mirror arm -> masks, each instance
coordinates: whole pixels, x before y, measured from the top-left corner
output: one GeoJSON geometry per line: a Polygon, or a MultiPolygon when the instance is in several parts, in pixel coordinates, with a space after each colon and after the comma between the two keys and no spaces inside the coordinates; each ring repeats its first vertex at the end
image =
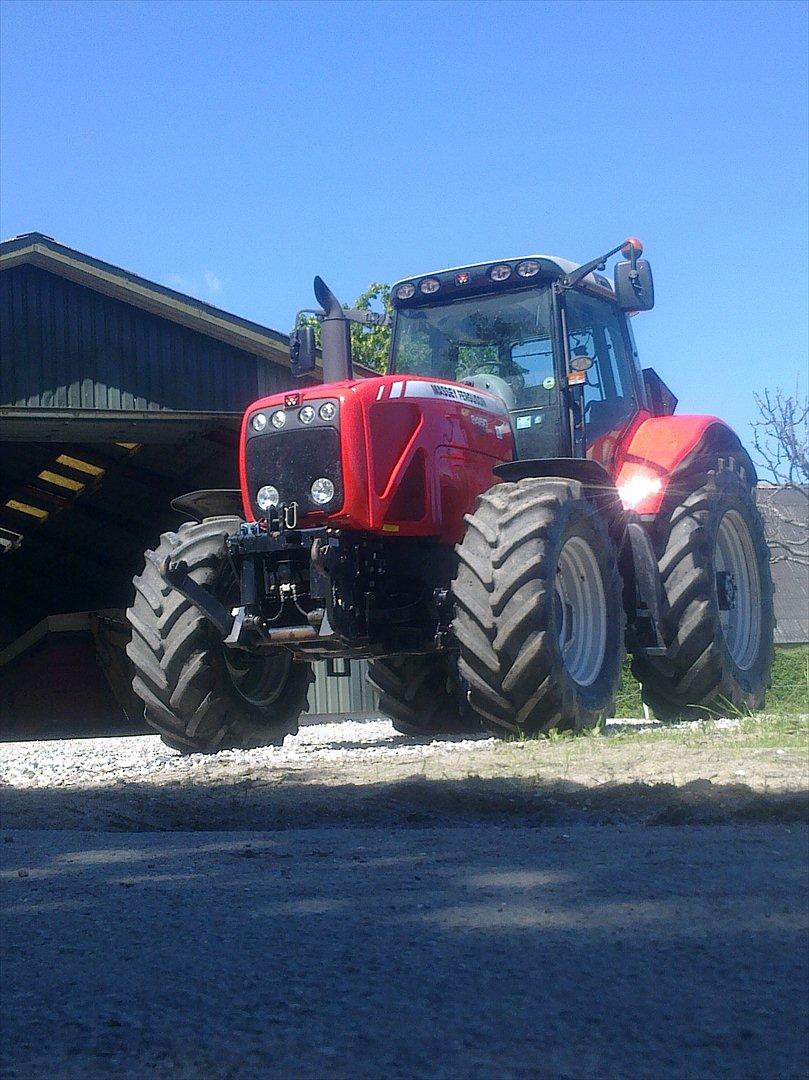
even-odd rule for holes
{"type": "MultiPolygon", "coordinates": [[[[627,241],[624,241],[613,249],[605,254],[579,267],[570,274],[565,276],[561,282],[562,289],[569,289],[573,287],[595,270],[603,271],[605,268],[606,260],[620,251],[627,241]]],[[[634,247],[632,247],[634,261],[634,247]]]]}
{"type": "Polygon", "coordinates": [[[614,248],[603,255],[579,267],[570,274],[566,275],[560,282],[561,288],[566,290],[573,287],[595,270],[604,271],[607,259],[620,252],[626,253],[626,248],[629,247],[629,258],[631,262],[630,279],[634,284],[638,279],[637,262],[638,256],[643,253],[642,245],[634,237],[630,237],[614,248]]]}
{"type": "Polygon", "coordinates": [[[356,309],[344,309],[343,314],[346,320],[350,322],[375,327],[389,327],[392,323],[392,318],[390,314],[356,309]]]}

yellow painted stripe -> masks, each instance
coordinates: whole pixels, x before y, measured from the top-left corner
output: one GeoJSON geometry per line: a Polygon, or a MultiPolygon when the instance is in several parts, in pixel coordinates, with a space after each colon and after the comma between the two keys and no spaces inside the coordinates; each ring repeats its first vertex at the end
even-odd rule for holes
{"type": "Polygon", "coordinates": [[[116,445],[126,449],[134,451],[134,450],[139,449],[140,445],[141,444],[129,442],[116,442],[116,445]]]}
{"type": "Polygon", "coordinates": [[[79,492],[85,489],[85,484],[81,482],[46,469],[38,473],[38,478],[48,482],[68,489],[74,492],[79,492]]]}
{"type": "Polygon", "coordinates": [[[33,506],[29,504],[23,503],[15,499],[9,499],[5,505],[10,508],[44,521],[49,516],[49,512],[38,507],[33,506]]]}
{"type": "Polygon", "coordinates": [[[104,474],[104,469],[68,455],[63,454],[58,456],[56,460],[57,464],[65,465],[77,471],[83,472],[92,476],[100,476],[104,474]]]}

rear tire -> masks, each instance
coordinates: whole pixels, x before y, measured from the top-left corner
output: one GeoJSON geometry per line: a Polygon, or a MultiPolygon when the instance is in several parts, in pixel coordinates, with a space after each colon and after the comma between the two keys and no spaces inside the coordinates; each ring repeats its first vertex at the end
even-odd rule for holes
{"type": "Polygon", "coordinates": [[[493,733],[538,734],[553,729],[579,730],[593,726],[612,709],[624,653],[624,617],[621,582],[615,549],[603,519],[575,480],[534,478],[495,486],[480,497],[473,514],[466,516],[467,533],[457,549],[460,563],[453,589],[456,611],[453,627],[460,646],[460,676],[469,685],[469,702],[493,733]]]}
{"type": "Polygon", "coordinates": [[[299,716],[306,706],[309,686],[313,678],[311,665],[295,661],[285,649],[272,656],[254,656],[245,651],[225,648],[217,631],[195,606],[166,582],[158,570],[168,555],[187,564],[192,579],[212,590],[224,602],[232,601],[235,582],[225,554],[225,538],[239,529],[239,518],[217,517],[182,525],[176,533],[164,533],[156,550],[146,552],[144,572],[134,579],[135,599],[127,614],[133,633],[126,651],[134,667],[133,690],[143,702],[145,719],[167,745],[185,752],[212,753],[222,749],[280,745],[287,734],[297,733],[299,716]]]}
{"type": "Polygon", "coordinates": [[[643,700],[660,720],[698,719],[752,712],[763,707],[772,667],[774,622],[769,554],[762,521],[751,491],[740,468],[731,460],[722,459],[712,468],[693,476],[685,491],[681,486],[655,524],[655,538],[663,595],[661,635],[669,653],[666,658],[648,657],[640,651],[632,660],[633,675],[641,682],[643,700]]]}
{"type": "Polygon", "coordinates": [[[402,734],[413,737],[476,733],[481,731],[480,721],[465,703],[458,682],[456,662],[447,652],[436,652],[427,654],[402,654],[369,661],[368,680],[376,691],[380,710],[391,718],[395,730],[402,734]]]}

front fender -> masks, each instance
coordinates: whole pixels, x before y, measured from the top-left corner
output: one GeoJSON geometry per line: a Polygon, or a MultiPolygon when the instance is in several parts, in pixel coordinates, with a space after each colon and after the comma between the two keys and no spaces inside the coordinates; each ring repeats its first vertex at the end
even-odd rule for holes
{"type": "Polygon", "coordinates": [[[757,480],[755,467],[735,432],[721,419],[708,415],[675,415],[647,419],[631,432],[618,457],[615,482],[624,507],[641,515],[654,515],[659,512],[672,478],[695,466],[701,458],[715,459],[718,454],[727,453],[733,455],[746,472],[748,481],[752,486],[757,480]]]}

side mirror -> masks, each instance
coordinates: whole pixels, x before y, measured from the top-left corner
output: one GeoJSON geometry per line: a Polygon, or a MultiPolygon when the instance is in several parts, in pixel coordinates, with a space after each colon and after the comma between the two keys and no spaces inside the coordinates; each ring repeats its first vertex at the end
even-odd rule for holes
{"type": "Polygon", "coordinates": [[[632,261],[619,262],[615,265],[614,274],[615,293],[618,305],[623,311],[641,311],[650,310],[654,305],[654,288],[651,268],[647,260],[636,259],[634,269],[632,261]]]}
{"type": "Polygon", "coordinates": [[[314,327],[307,325],[303,325],[295,329],[290,337],[289,351],[291,370],[294,377],[301,378],[311,373],[316,368],[316,348],[314,327]]]}

